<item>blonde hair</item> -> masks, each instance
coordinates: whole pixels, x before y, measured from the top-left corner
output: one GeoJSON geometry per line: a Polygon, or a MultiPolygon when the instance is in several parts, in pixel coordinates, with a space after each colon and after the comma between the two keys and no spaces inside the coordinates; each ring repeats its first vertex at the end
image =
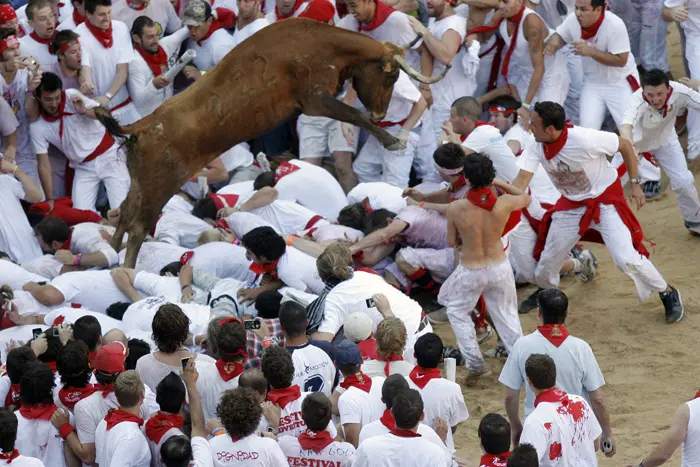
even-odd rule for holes
{"type": "Polygon", "coordinates": [[[222,241],[223,234],[220,230],[216,229],[208,229],[201,232],[198,237],[196,241],[196,246],[200,246],[209,243],[222,241]]]}
{"type": "Polygon", "coordinates": [[[399,356],[403,355],[404,350],[407,338],[407,332],[404,324],[399,318],[393,317],[389,317],[380,322],[375,333],[375,337],[377,344],[376,352],[380,359],[386,359],[392,356],[399,356]]]}
{"type": "Polygon", "coordinates": [[[348,247],[341,244],[334,244],[327,247],[323,253],[317,258],[316,265],[320,278],[325,282],[332,277],[340,280],[346,280],[353,276],[352,263],[352,256],[348,247]]]}
{"type": "Polygon", "coordinates": [[[134,370],[128,370],[118,375],[114,384],[114,391],[118,402],[121,407],[130,408],[136,407],[140,402],[145,390],[144,385],[138,373],[134,370]]]}

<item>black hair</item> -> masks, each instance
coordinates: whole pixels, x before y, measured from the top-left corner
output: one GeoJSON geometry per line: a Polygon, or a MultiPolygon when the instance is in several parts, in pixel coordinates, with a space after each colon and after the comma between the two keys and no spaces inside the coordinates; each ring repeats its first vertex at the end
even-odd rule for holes
{"type": "Polygon", "coordinates": [[[484,451],[489,454],[501,454],[509,451],[511,443],[511,435],[510,424],[502,415],[494,413],[489,413],[481,419],[478,429],[478,435],[481,441],[484,451]]]}
{"type": "Polygon", "coordinates": [[[566,122],[566,116],[564,108],[560,104],[549,101],[543,101],[535,104],[533,111],[537,113],[542,120],[544,130],[552,125],[556,130],[560,131],[564,129],[566,122]]]}
{"type": "Polygon", "coordinates": [[[658,86],[664,84],[668,87],[670,83],[667,73],[662,70],[658,69],[647,70],[642,77],[642,86],[658,86]]]}
{"type": "Polygon", "coordinates": [[[537,303],[541,313],[543,324],[564,324],[568,313],[568,299],[565,293],[558,289],[546,289],[539,292],[537,296],[537,303]]]}
{"type": "Polygon", "coordinates": [[[89,315],[78,318],[73,325],[73,339],[84,341],[90,351],[96,351],[102,335],[101,325],[100,324],[96,317],[89,315]]]}
{"type": "Polygon", "coordinates": [[[522,103],[509,94],[504,96],[499,96],[495,98],[488,103],[488,107],[500,107],[509,110],[513,111],[511,115],[514,124],[517,123],[518,116],[516,111],[521,107],[522,103]]]}
{"type": "Polygon", "coordinates": [[[156,390],[156,401],[163,412],[175,414],[179,413],[185,401],[186,391],[185,385],[180,377],[172,371],[158,383],[156,390]]]}
{"type": "Polygon", "coordinates": [[[241,349],[245,351],[247,343],[247,333],[243,326],[239,322],[231,321],[219,326],[218,332],[215,338],[217,350],[217,354],[223,361],[239,361],[245,358],[240,355],[232,355],[241,349]]]}
{"type": "Polygon", "coordinates": [[[27,346],[23,346],[12,349],[8,352],[6,362],[6,370],[11,383],[14,384],[19,384],[21,377],[24,372],[32,362],[37,362],[37,358],[33,350],[27,346]]]}
{"type": "Polygon", "coordinates": [[[337,219],[338,224],[357,230],[362,230],[363,226],[363,222],[366,214],[366,209],[363,203],[353,203],[355,204],[350,204],[342,208],[339,213],[337,219]]]}
{"type": "Polygon", "coordinates": [[[449,142],[439,146],[434,152],[433,155],[434,162],[440,167],[447,169],[457,169],[463,166],[465,157],[465,153],[461,145],[449,142]]]}
{"type": "Polygon", "coordinates": [[[526,443],[518,445],[514,448],[509,457],[507,463],[507,467],[539,467],[539,457],[537,452],[533,445],[526,443]]]}
{"type": "Polygon", "coordinates": [[[0,260],[10,259],[11,260],[10,256],[5,252],[4,251],[0,251],[0,260]]]}
{"type": "Polygon", "coordinates": [[[302,305],[293,301],[287,301],[280,306],[279,317],[281,327],[287,336],[293,338],[305,335],[306,333],[307,323],[306,308],[302,305]]]}
{"type": "Polygon", "coordinates": [[[261,369],[270,386],[274,389],[282,389],[290,387],[292,384],[294,373],[294,366],[291,355],[286,348],[275,346],[271,346],[264,350],[261,362],[261,369]]]}
{"type": "Polygon", "coordinates": [[[385,404],[387,409],[392,409],[394,397],[400,392],[404,390],[408,390],[409,386],[405,377],[399,374],[393,374],[386,378],[382,386],[382,395],[381,400],[385,404]]]}
{"type": "Polygon", "coordinates": [[[252,368],[244,371],[239,377],[238,382],[239,387],[245,387],[250,388],[254,390],[262,396],[266,395],[267,389],[267,381],[264,376],[261,370],[257,368],[252,368]]]}
{"type": "Polygon", "coordinates": [[[143,15],[136,18],[133,23],[130,32],[131,36],[135,35],[141,37],[143,33],[143,29],[146,27],[151,27],[156,26],[152,19],[147,16],[143,15]]]}
{"type": "Polygon", "coordinates": [[[131,304],[132,303],[126,302],[116,302],[107,307],[106,314],[110,317],[117,320],[122,320],[125,313],[131,304]]]}
{"type": "Polygon", "coordinates": [[[63,347],[63,344],[58,336],[54,336],[53,331],[56,328],[48,328],[43,334],[45,335],[48,347],[46,351],[36,358],[41,362],[47,363],[56,362],[58,354],[63,347]]]}
{"type": "Polygon", "coordinates": [[[365,214],[363,221],[362,230],[365,235],[368,235],[378,230],[388,226],[389,224],[388,218],[395,218],[396,214],[387,209],[381,208],[365,214]]]}
{"type": "Polygon", "coordinates": [[[209,197],[204,198],[200,199],[194,204],[191,214],[196,217],[202,219],[208,219],[215,220],[218,212],[216,205],[213,199],[209,197]]]}
{"type": "Polygon", "coordinates": [[[190,440],[184,435],[176,435],[169,438],[161,445],[160,454],[163,464],[167,467],[189,467],[190,463],[193,458],[193,454],[190,440]]]}
{"type": "Polygon", "coordinates": [[[94,14],[98,6],[111,6],[112,4],[111,0],[84,0],[84,8],[85,12],[90,14],[94,14]]]}
{"type": "Polygon", "coordinates": [[[190,320],[178,305],[171,303],[167,303],[160,306],[153,319],[152,324],[152,337],[158,349],[165,353],[173,353],[180,349],[186,340],[189,332],[190,320]]]}
{"type": "Polygon", "coordinates": [[[162,268],[159,272],[159,276],[165,276],[168,272],[173,276],[178,277],[180,273],[181,269],[183,265],[180,261],[175,261],[170,263],[169,263],[162,268]]]}
{"type": "Polygon", "coordinates": [[[325,431],[332,417],[332,405],[330,399],[324,394],[320,392],[313,392],[303,399],[301,411],[302,418],[306,426],[310,431],[317,432],[325,431]]]}
{"type": "Polygon", "coordinates": [[[259,259],[263,259],[269,261],[273,261],[278,259],[286,252],[286,243],[282,237],[274,231],[272,227],[266,226],[262,226],[251,230],[241,238],[241,244],[259,259]]]}
{"type": "Polygon", "coordinates": [[[90,367],[88,346],[81,340],[76,340],[67,343],[61,350],[58,355],[56,361],[56,366],[62,382],[65,387],[73,387],[80,388],[88,385],[92,374],[90,367]]]}
{"type": "Polygon", "coordinates": [[[556,365],[554,361],[549,355],[543,354],[531,354],[527,359],[525,365],[525,372],[533,387],[538,390],[545,390],[555,387],[556,383],[556,365]]]}
{"type": "Polygon", "coordinates": [[[477,153],[475,152],[465,158],[464,163],[464,174],[472,189],[479,189],[487,187],[492,184],[493,180],[495,179],[496,171],[492,162],[491,159],[481,153],[477,153]]]}
{"type": "Polygon", "coordinates": [[[260,294],[255,301],[255,307],[258,312],[258,317],[265,319],[273,319],[278,318],[280,309],[281,301],[283,297],[278,291],[265,291],[260,294]]]}
{"type": "Polygon", "coordinates": [[[437,368],[442,359],[444,346],[440,337],[434,333],[427,333],[417,339],[414,348],[414,353],[418,366],[425,368],[437,368]]]}
{"type": "Polygon", "coordinates": [[[262,408],[258,401],[258,395],[254,389],[239,387],[232,390],[225,391],[217,407],[217,413],[228,434],[233,438],[241,438],[246,437],[254,433],[260,421],[262,414],[262,408]]]}
{"type": "Polygon", "coordinates": [[[1,27],[0,28],[0,41],[10,36],[16,35],[16,30],[13,28],[5,26],[1,27]]]}
{"type": "Polygon", "coordinates": [[[128,339],[128,347],[129,351],[125,361],[125,370],[135,370],[137,362],[140,358],[151,353],[150,345],[146,342],[140,339],[128,339]]]}
{"type": "Polygon", "coordinates": [[[15,443],[17,435],[18,424],[18,420],[13,411],[8,408],[2,407],[4,408],[0,408],[0,451],[6,454],[12,453],[15,447],[15,443]]]}
{"type": "Polygon", "coordinates": [[[253,187],[256,191],[264,187],[275,187],[275,172],[271,171],[267,171],[262,173],[256,177],[253,187]]]}
{"type": "Polygon", "coordinates": [[[29,364],[26,370],[22,375],[20,381],[20,398],[22,405],[53,404],[53,390],[55,386],[54,377],[51,369],[43,363],[37,362],[29,364]]]}
{"type": "MultiPolygon", "coordinates": [[[[56,217],[44,217],[34,228],[35,233],[41,236],[44,242],[50,245],[55,241],[62,243],[66,242],[69,238],[71,234],[70,228],[66,222],[56,217]]],[[[62,85],[60,78],[56,75],[50,72],[44,72],[38,90],[41,89],[47,92],[51,92],[61,89],[62,85]],[[58,81],[56,89],[52,87],[57,84],[53,80],[52,75],[58,81]],[[46,82],[46,87],[41,86],[46,82]]]]}
{"type": "Polygon", "coordinates": [[[400,429],[412,429],[418,425],[423,414],[424,406],[420,392],[414,389],[407,389],[398,393],[394,398],[392,404],[392,412],[396,423],[396,427],[400,429]]]}
{"type": "Polygon", "coordinates": [[[590,2],[593,9],[601,7],[605,8],[606,2],[606,0],[591,0],[590,2]]]}
{"type": "Polygon", "coordinates": [[[121,373],[117,373],[111,374],[96,370],[94,373],[95,378],[100,385],[107,385],[114,384],[117,378],[121,373]]]}

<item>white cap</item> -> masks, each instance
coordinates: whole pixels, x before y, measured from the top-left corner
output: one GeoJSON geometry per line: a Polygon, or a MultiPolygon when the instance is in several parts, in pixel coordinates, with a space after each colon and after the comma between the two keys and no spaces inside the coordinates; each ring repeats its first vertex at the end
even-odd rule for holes
{"type": "Polygon", "coordinates": [[[347,316],[344,323],[344,333],[347,338],[356,343],[365,340],[370,337],[372,330],[372,321],[370,317],[363,312],[354,312],[347,316]]]}

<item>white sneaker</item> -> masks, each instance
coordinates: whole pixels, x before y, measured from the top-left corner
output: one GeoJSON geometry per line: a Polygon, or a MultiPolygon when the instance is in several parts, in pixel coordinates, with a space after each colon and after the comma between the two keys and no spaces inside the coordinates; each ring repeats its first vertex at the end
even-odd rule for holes
{"type": "Polygon", "coordinates": [[[580,272],[576,273],[576,277],[583,282],[586,282],[593,279],[596,276],[597,266],[598,265],[597,260],[590,250],[584,248],[578,255],[577,259],[581,262],[582,268],[580,272]]]}

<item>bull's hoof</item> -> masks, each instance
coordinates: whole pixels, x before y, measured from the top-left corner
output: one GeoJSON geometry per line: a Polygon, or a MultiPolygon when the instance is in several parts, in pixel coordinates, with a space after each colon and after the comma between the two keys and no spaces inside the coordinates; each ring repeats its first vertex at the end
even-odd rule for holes
{"type": "Polygon", "coordinates": [[[401,140],[397,138],[392,138],[392,141],[388,144],[384,144],[384,148],[390,151],[397,151],[405,149],[407,147],[406,142],[401,140]]]}

